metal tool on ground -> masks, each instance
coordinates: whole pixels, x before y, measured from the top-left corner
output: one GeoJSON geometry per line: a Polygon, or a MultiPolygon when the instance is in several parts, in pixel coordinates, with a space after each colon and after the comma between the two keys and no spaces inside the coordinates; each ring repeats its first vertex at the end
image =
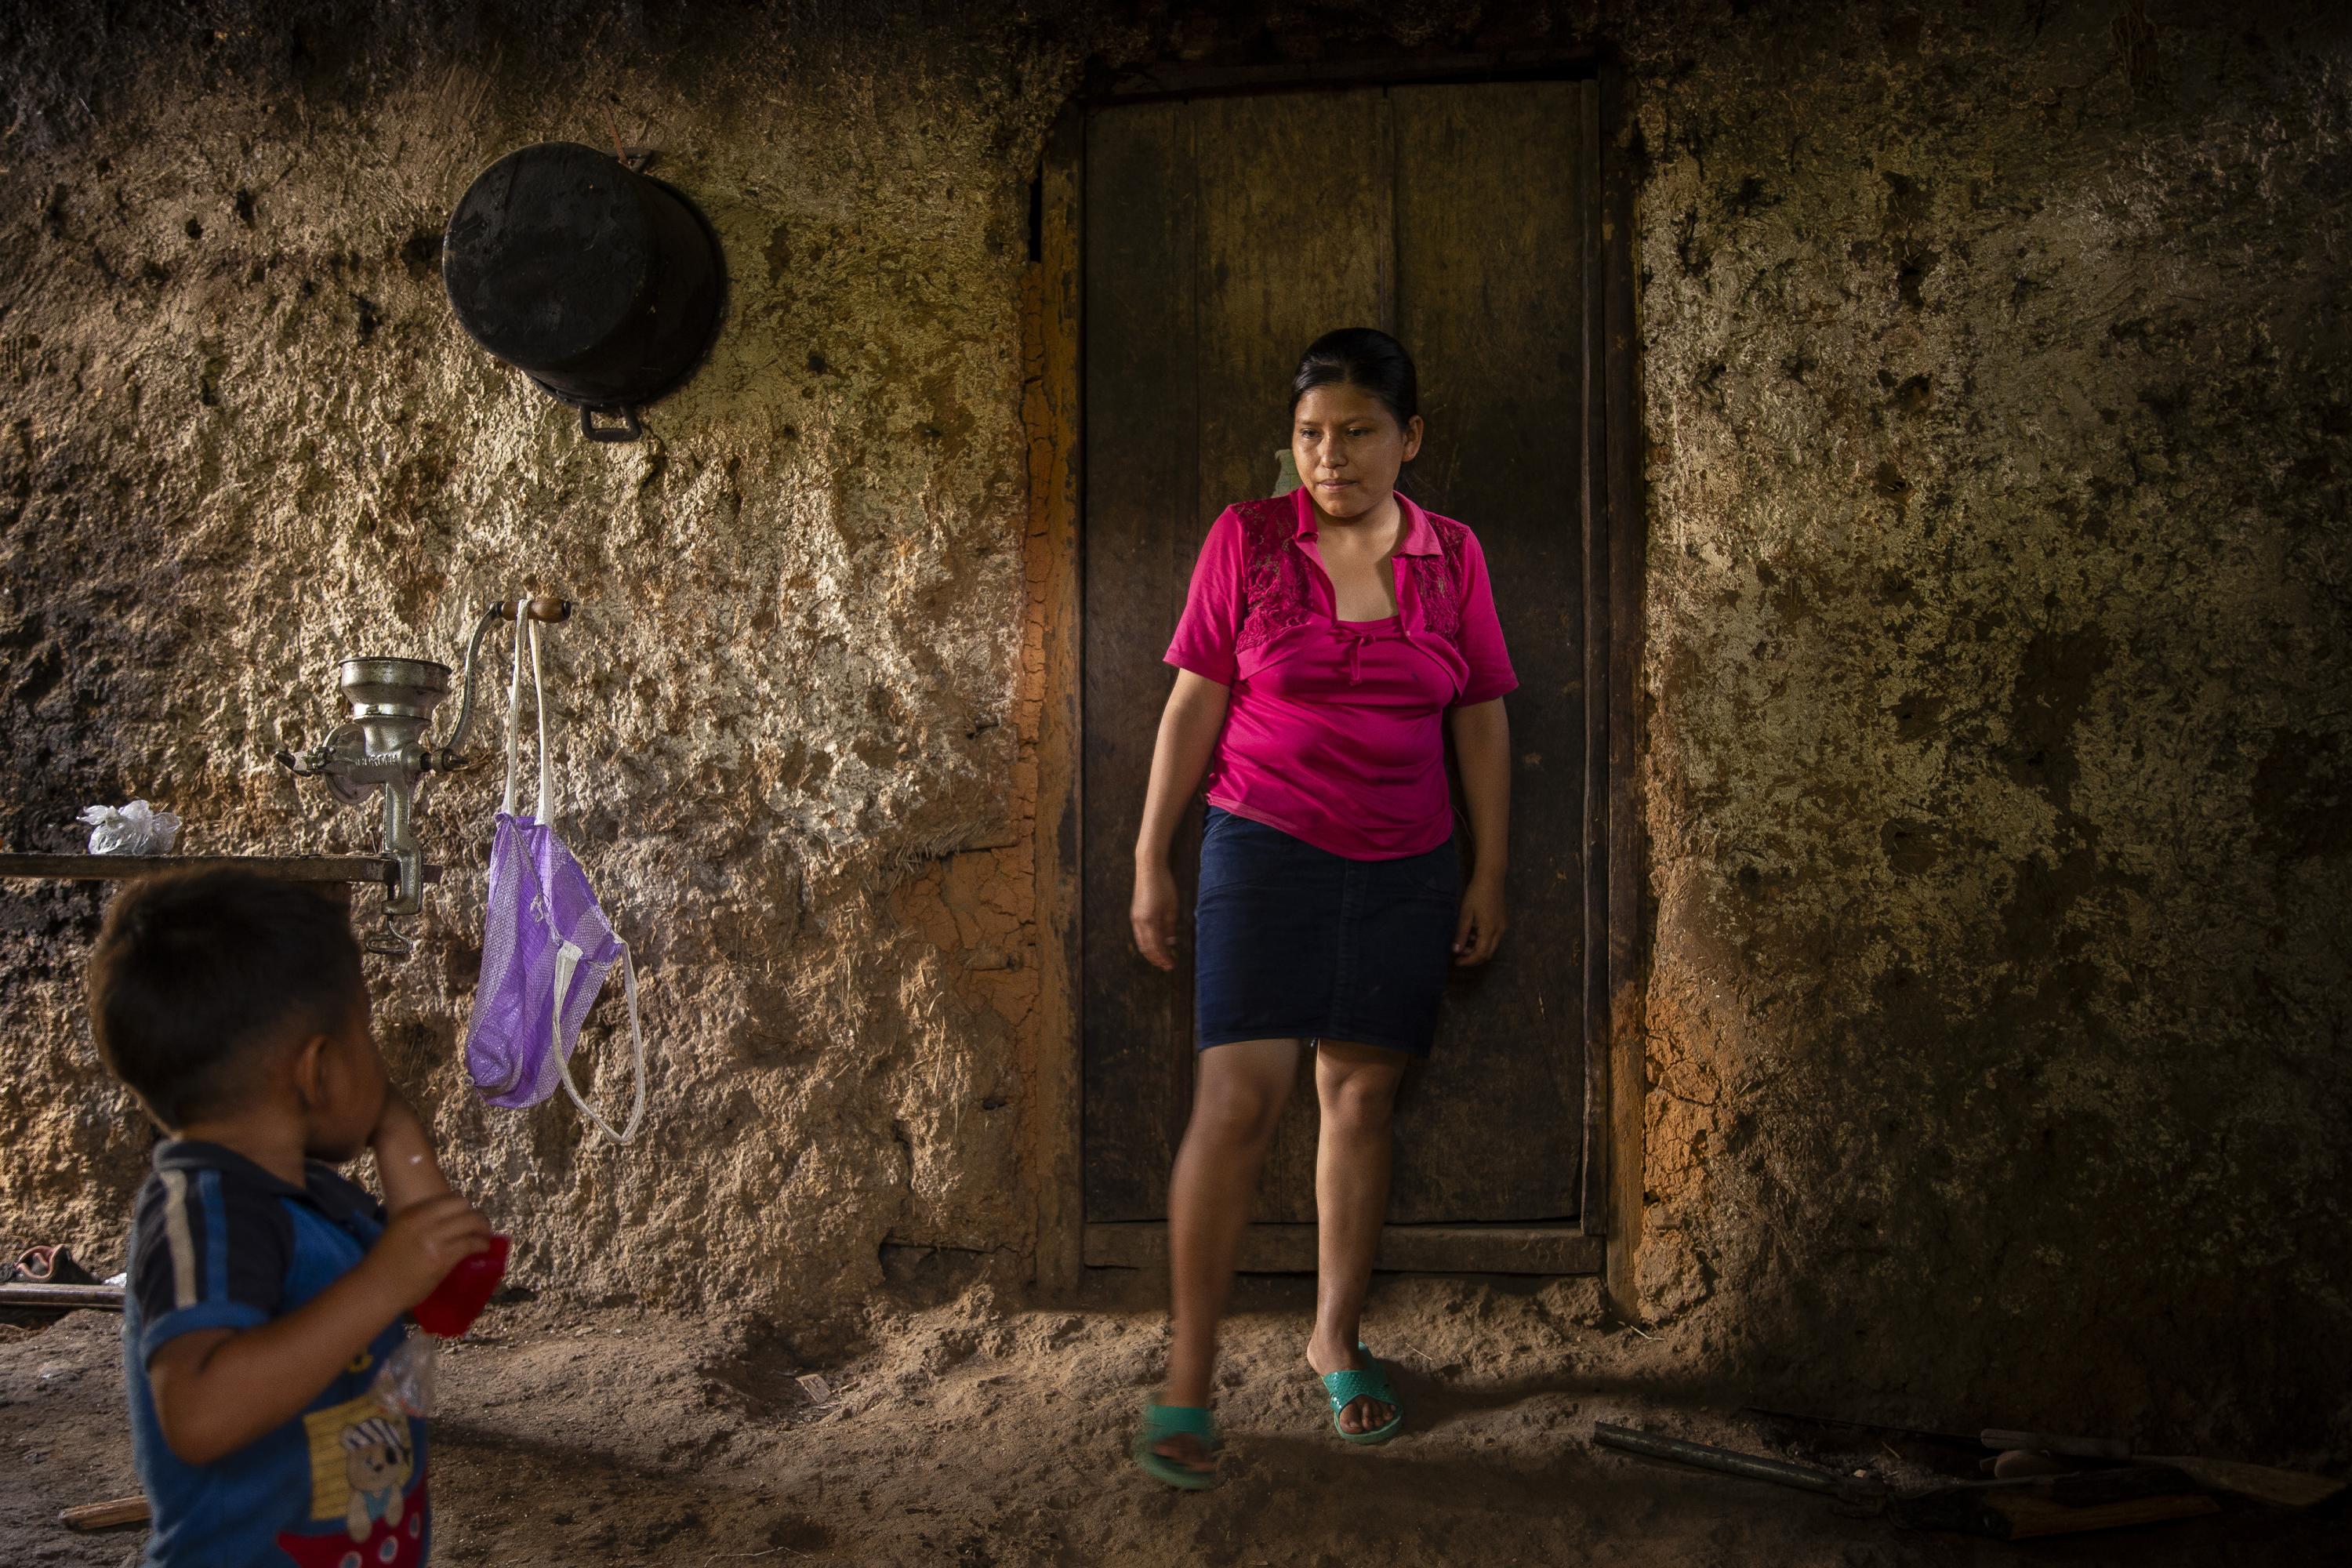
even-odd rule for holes
{"type": "Polygon", "coordinates": [[[1884,1481],[1843,1474],[1817,1467],[1748,1454],[1598,1422],[1594,1429],[1594,1440],[1603,1446],[1830,1496],[1843,1509],[1871,1514],[1883,1510],[1891,1494],[1884,1481]]]}
{"type": "Polygon", "coordinates": [[[2169,1466],[2149,1463],[2076,1471],[2063,1475],[1962,1482],[1901,1496],[1878,1479],[1598,1423],[1593,1436],[1600,1445],[1831,1496],[1843,1512],[1864,1515],[1883,1513],[1906,1528],[1952,1531],[2003,1540],[2086,1531],[2199,1516],[2218,1511],[2218,1506],[2186,1472],[2169,1466]]]}
{"type": "Polygon", "coordinates": [[[1958,1473],[1978,1455],[1979,1440],[1975,1433],[1955,1433],[1769,1409],[1751,1405],[1739,1408],[1734,1415],[1755,1425],[1769,1442],[1794,1451],[1846,1449],[1874,1457],[1884,1454],[1940,1472],[1958,1473]]]}
{"type": "Polygon", "coordinates": [[[2278,1508],[2302,1510],[2327,1503],[2352,1489],[2352,1481],[2296,1469],[2198,1456],[2134,1453],[2130,1444],[2119,1439],[2070,1436],[1992,1427],[1972,1436],[1843,1418],[1813,1415],[1748,1406],[1737,1412],[1771,1433],[1813,1442],[1842,1436],[1868,1436],[1905,1458],[1948,1470],[1986,1444],[2006,1445],[1999,1455],[1985,1461],[1986,1472],[2004,1480],[2030,1479],[2032,1474],[2076,1474],[2125,1465],[2160,1466],[2179,1472],[2203,1489],[2278,1508]]]}

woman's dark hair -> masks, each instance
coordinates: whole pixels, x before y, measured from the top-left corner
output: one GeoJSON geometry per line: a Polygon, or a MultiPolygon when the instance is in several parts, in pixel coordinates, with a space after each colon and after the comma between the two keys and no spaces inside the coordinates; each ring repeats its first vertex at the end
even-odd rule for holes
{"type": "Polygon", "coordinates": [[[1412,357],[1396,339],[1374,328],[1352,327],[1334,331],[1318,337],[1303,353],[1293,379],[1292,413],[1306,393],[1318,386],[1338,384],[1353,385],[1372,395],[1391,413],[1401,428],[1418,414],[1417,376],[1412,357]]]}
{"type": "Polygon", "coordinates": [[[301,1032],[331,1033],[365,997],[360,953],[345,909],[306,887],[225,868],[147,878],[129,884],[111,901],[90,963],[88,982],[94,1032],[103,1063],[173,1131],[201,1117],[234,1110],[251,1082],[251,1068],[265,1049],[301,1032]]]}

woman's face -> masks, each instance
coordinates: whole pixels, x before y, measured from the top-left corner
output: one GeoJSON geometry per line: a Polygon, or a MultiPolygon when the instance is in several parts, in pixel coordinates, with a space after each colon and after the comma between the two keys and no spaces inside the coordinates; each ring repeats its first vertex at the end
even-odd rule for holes
{"type": "Polygon", "coordinates": [[[1365,390],[1347,384],[1328,384],[1310,389],[1298,402],[1294,416],[1292,447],[1298,472],[1318,510],[1336,521],[1363,517],[1390,500],[1402,465],[1418,452],[1423,424],[1417,415],[1402,427],[1385,405],[1365,390]]]}

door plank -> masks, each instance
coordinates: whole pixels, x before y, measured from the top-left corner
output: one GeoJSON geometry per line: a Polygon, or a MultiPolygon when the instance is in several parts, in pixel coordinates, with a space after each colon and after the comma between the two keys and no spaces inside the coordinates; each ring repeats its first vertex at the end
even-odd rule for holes
{"type": "MultiPolygon", "coordinates": [[[[1621,1240],[1610,1255],[1621,1277],[1611,1281],[1616,1300],[1630,1300],[1634,1292],[1628,1275],[1643,1215],[1643,1091],[1646,1075],[1643,973],[1654,912],[1645,908],[1638,692],[1643,657],[1643,597],[1647,535],[1634,303],[1635,270],[1633,220],[1637,132],[1629,129],[1623,77],[1612,67],[1594,87],[1593,125],[1612,127],[1601,171],[1602,268],[1596,285],[1605,290],[1605,339],[1588,351],[1602,365],[1606,396],[1606,533],[1612,578],[1610,626],[1591,629],[1610,648],[1607,854],[1608,902],[1604,922],[1594,931],[1607,946],[1608,1032],[1593,1037],[1590,1048],[1611,1053],[1599,1100],[1587,1111],[1612,1126],[1604,1146],[1616,1152],[1614,1166],[1593,1161],[1588,1175],[1606,1182],[1607,1227],[1621,1240]]],[[[1599,1205],[1603,1194],[1588,1185],[1588,1202],[1599,1205]]]]}
{"type": "MultiPolygon", "coordinates": [[[[1158,720],[1173,676],[1160,661],[1201,538],[1193,308],[1194,189],[1189,119],[1182,104],[1161,104],[1088,119],[1086,160],[1086,307],[1083,695],[1083,1135],[1087,1217],[1098,1220],[1160,1217],[1190,1079],[1190,977],[1161,974],[1136,952],[1126,916],[1132,890],[1132,859],[1158,720]]],[[[1181,844],[1174,858],[1187,909],[1193,857],[1181,844]]]]}
{"type": "Polygon", "coordinates": [[[1503,946],[1483,972],[1460,973],[1451,985],[1435,1049],[1401,1102],[1391,1216],[1398,1221],[1548,1219],[1577,1215],[1584,1092],[1582,1040],[1584,734],[1581,495],[1583,231],[1576,173],[1582,132],[1578,82],[1393,88],[1400,336],[1417,358],[1427,436],[1405,486],[1423,504],[1470,525],[1486,557],[1499,616],[1521,685],[1506,700],[1514,742],[1507,927],[1503,946]]]}
{"type": "Polygon", "coordinates": [[[1035,707],[1026,714],[1024,738],[1034,749],[1037,805],[1034,867],[1039,966],[1036,1068],[1029,1113],[1036,1131],[1034,1190],[1037,1206],[1035,1280],[1048,1294],[1067,1295],[1082,1279],[1084,1207],[1081,1002],[1083,959],[1080,641],[1084,619],[1079,548],[1082,455],[1079,447],[1083,281],[1080,273],[1085,115],[1069,107],[1049,130],[1038,178],[1039,257],[1024,273],[1024,426],[1029,448],[1030,516],[1024,563],[1040,667],[1034,673],[1035,707]]]}
{"type": "MultiPolygon", "coordinates": [[[[1300,353],[1321,333],[1346,325],[1385,325],[1394,313],[1393,184],[1387,96],[1376,88],[1339,92],[1205,99],[1193,103],[1200,220],[1198,272],[1201,496],[1208,509],[1274,492],[1278,450],[1288,444],[1290,381],[1300,353]]],[[[1267,1158],[1257,1214],[1264,1220],[1311,1220],[1317,1115],[1310,1075],[1303,1070],[1267,1158]]]]}
{"type": "Polygon", "coordinates": [[[1211,99],[1192,104],[1197,159],[1201,496],[1207,510],[1274,493],[1277,450],[1288,444],[1289,386],[1299,353],[1322,332],[1349,325],[1384,326],[1392,317],[1394,289],[1390,151],[1386,95],[1377,89],[1348,92],[1211,99]]]}
{"type": "Polygon", "coordinates": [[[1611,1142],[1605,1131],[1615,1037],[1608,1005],[1609,891],[1612,863],[1608,800],[1616,786],[1610,734],[1617,685],[1612,675],[1614,614],[1609,607],[1612,531],[1609,524],[1607,443],[1612,437],[1604,347],[1608,292],[1602,282],[1600,159],[1600,118],[1597,83],[1580,83],[1580,115],[1583,134],[1578,163],[1580,210],[1589,215],[1582,243],[1585,438],[1580,448],[1584,466],[1582,514],[1585,625],[1593,630],[1584,646],[1585,689],[1596,696],[1585,710],[1586,781],[1584,798],[1583,929],[1596,937],[1586,944],[1582,967],[1585,1038],[1584,1143],[1580,1198],[1588,1231],[1605,1234],[1612,1218],[1606,1188],[1611,1142]]]}

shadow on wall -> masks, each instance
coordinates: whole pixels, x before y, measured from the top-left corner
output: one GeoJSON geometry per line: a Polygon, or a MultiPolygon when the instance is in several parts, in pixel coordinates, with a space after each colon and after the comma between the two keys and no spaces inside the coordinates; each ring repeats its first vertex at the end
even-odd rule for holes
{"type": "Polygon", "coordinates": [[[1832,22],[1781,32],[1757,55],[1710,53],[1644,94],[1645,374],[1653,433],[1651,828],[1660,914],[1650,994],[1646,1305],[1734,1346],[1730,1358],[1773,1389],[2224,1449],[2343,1447],[2347,1279],[2333,1248],[2348,1125],[2346,837],[2319,826],[2352,778],[2342,484],[2352,454],[2343,356],[2325,317],[2347,140],[2327,78],[2352,52],[2341,18],[2229,30],[2180,26],[2122,48],[2087,12],[2029,31],[2006,19],[1923,16],[1835,44],[1832,22]],[[2292,174],[2245,149],[2292,124],[2292,174]]]}

